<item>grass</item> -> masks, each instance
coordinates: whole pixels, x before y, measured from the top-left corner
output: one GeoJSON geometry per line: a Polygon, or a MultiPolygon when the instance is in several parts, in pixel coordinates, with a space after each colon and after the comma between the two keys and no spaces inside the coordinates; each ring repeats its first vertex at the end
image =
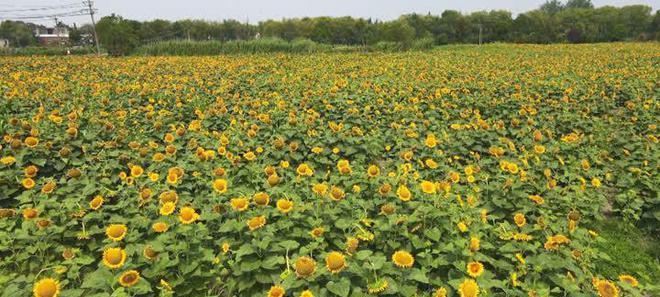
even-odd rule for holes
{"type": "MultiPolygon", "coordinates": [[[[660,279],[660,238],[658,234],[649,234],[629,223],[616,219],[609,219],[600,223],[598,227],[600,234],[605,241],[597,243],[597,247],[611,258],[610,260],[602,260],[596,263],[596,271],[609,279],[617,279],[619,274],[630,274],[638,278],[640,281],[656,287],[660,279]]],[[[660,288],[652,288],[652,292],[660,296],[660,288]]]]}

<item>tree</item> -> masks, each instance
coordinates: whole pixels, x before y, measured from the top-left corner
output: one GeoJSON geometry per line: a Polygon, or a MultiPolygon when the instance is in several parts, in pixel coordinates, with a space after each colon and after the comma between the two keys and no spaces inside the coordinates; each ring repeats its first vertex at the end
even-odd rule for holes
{"type": "Polygon", "coordinates": [[[3,21],[0,25],[0,38],[3,38],[9,40],[9,42],[15,46],[22,47],[36,44],[36,39],[33,34],[28,24],[18,21],[11,21],[3,21]]]}
{"type": "Polygon", "coordinates": [[[553,15],[563,10],[564,8],[563,4],[558,0],[549,0],[544,3],[540,8],[540,10],[550,15],[553,15]]]}
{"type": "Polygon", "coordinates": [[[380,27],[380,40],[384,41],[395,42],[400,43],[404,45],[410,45],[415,35],[415,31],[413,27],[409,25],[406,21],[402,20],[396,20],[383,23],[380,27]]]}
{"type": "Polygon", "coordinates": [[[566,9],[577,8],[585,8],[590,9],[595,7],[591,1],[592,0],[568,0],[565,6],[566,9]]]}
{"type": "Polygon", "coordinates": [[[135,48],[138,44],[139,40],[134,24],[132,22],[114,14],[101,18],[97,24],[97,31],[99,35],[100,44],[105,47],[110,55],[115,56],[125,55],[135,48]]]}

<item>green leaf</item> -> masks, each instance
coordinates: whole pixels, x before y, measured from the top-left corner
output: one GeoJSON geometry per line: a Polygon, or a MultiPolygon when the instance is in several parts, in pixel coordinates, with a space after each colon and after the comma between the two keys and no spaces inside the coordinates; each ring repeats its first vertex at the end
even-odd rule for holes
{"type": "Polygon", "coordinates": [[[326,288],[332,293],[338,296],[340,296],[345,297],[349,295],[350,289],[350,281],[346,279],[341,279],[339,282],[331,281],[326,284],[326,288]]]}

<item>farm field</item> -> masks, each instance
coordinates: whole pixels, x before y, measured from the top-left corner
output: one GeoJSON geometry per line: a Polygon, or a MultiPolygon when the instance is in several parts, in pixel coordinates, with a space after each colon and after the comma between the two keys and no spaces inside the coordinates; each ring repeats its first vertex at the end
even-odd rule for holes
{"type": "Polygon", "coordinates": [[[623,222],[635,232],[660,232],[658,123],[660,44],[621,43],[593,45],[500,45],[447,47],[425,52],[231,55],[212,57],[0,57],[0,255],[0,296],[271,296],[651,296],[658,293],[658,258],[635,242],[628,254],[649,257],[641,266],[617,264],[621,240],[602,235],[609,221],[623,222]]]}

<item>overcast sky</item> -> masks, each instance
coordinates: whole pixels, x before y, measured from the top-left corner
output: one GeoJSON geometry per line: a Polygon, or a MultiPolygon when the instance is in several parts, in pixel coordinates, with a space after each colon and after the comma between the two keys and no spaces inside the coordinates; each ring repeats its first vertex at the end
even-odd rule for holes
{"type": "MultiPolygon", "coordinates": [[[[466,12],[482,10],[503,9],[511,11],[515,14],[534,9],[541,5],[546,0],[314,0],[184,0],[95,0],[95,6],[101,16],[115,13],[130,19],[147,20],[158,18],[171,20],[188,19],[200,19],[211,20],[234,19],[256,23],[262,20],[309,16],[349,16],[388,20],[396,18],[400,15],[414,12],[438,14],[445,10],[451,9],[466,12]]],[[[77,0],[0,0],[0,20],[17,15],[44,16],[54,10],[38,10],[26,11],[23,9],[30,9],[56,6],[82,2],[77,0]]],[[[619,6],[634,4],[643,4],[651,6],[655,10],[660,9],[660,0],[592,0],[596,6],[612,5],[619,6]]],[[[62,18],[65,23],[89,23],[89,17],[78,16],[62,18]]],[[[52,24],[53,20],[37,21],[44,24],[52,24]]],[[[72,10],[65,7],[64,12],[72,10]]]]}

